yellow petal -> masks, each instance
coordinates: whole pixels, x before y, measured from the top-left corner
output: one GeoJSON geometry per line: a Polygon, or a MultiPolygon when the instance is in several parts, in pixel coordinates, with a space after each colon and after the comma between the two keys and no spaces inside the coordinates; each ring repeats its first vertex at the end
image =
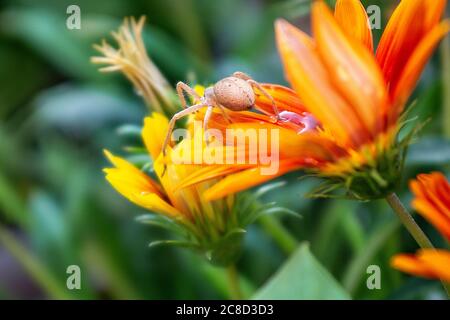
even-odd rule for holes
{"type": "Polygon", "coordinates": [[[144,126],[142,132],[142,137],[145,145],[153,160],[156,160],[160,153],[167,133],[169,120],[165,116],[159,113],[153,113],[152,115],[144,119],[144,126]]]}
{"type": "Polygon", "coordinates": [[[353,37],[357,41],[361,43],[373,53],[373,43],[372,32],[370,26],[368,17],[366,11],[364,7],[359,0],[337,0],[335,8],[335,16],[337,21],[343,30],[348,36],[353,37]]]}
{"type": "Polygon", "coordinates": [[[205,192],[205,198],[211,201],[219,199],[231,194],[239,192],[258,185],[273,179],[293,170],[297,169],[302,166],[297,163],[280,163],[280,168],[276,174],[268,175],[262,174],[261,168],[258,167],[249,169],[233,174],[227,176],[205,192]]]}
{"type": "Polygon", "coordinates": [[[117,168],[108,168],[104,169],[107,181],[121,194],[136,205],[143,207],[156,213],[164,214],[173,218],[183,218],[180,212],[165,201],[158,185],[151,179],[125,160],[114,156],[106,150],[105,153],[110,160],[117,168]]]}
{"type": "Polygon", "coordinates": [[[176,188],[176,190],[188,187],[206,181],[229,175],[236,172],[243,170],[249,166],[239,165],[237,166],[233,165],[229,166],[225,165],[209,165],[197,170],[192,174],[184,178],[176,188]]]}
{"type": "Polygon", "coordinates": [[[136,189],[141,189],[140,191],[156,193],[161,195],[162,193],[160,186],[154,181],[133,165],[127,161],[110,153],[108,150],[103,150],[109,161],[117,168],[107,169],[104,170],[111,170],[108,172],[115,172],[119,173],[132,185],[136,187],[136,189]]]}

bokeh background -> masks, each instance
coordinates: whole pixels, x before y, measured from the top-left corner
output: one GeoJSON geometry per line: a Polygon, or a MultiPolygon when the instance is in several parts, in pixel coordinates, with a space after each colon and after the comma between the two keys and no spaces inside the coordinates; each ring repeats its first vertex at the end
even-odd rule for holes
{"type": "MultiPolygon", "coordinates": [[[[91,46],[118,28],[125,16],[147,16],[145,40],[150,56],[173,84],[180,80],[204,84],[211,83],[237,70],[247,72],[260,82],[285,83],[274,42],[273,22],[276,17],[283,17],[308,30],[309,1],[230,0],[224,1],[194,0],[95,0],[6,0],[0,6],[0,299],[78,298],[83,299],[200,299],[227,298],[229,294],[224,271],[205,262],[202,257],[182,249],[162,247],[147,248],[151,241],[167,237],[166,232],[137,223],[133,218],[143,210],[130,204],[107,184],[101,170],[107,163],[102,153],[103,147],[124,155],[124,146],[133,146],[133,142],[117,130],[125,124],[140,125],[148,110],[122,75],[100,74],[88,59],[96,53],[91,46]],[[82,269],[82,290],[69,291],[66,287],[66,267],[75,264],[82,269]],[[81,6],[82,30],[67,30],[66,25],[66,7],[72,4],[81,6]]],[[[279,222],[291,232],[297,242],[309,242],[311,252],[354,299],[438,299],[444,297],[439,283],[405,276],[389,267],[389,258],[397,252],[415,252],[416,246],[384,202],[359,203],[342,200],[313,200],[303,197],[317,182],[313,180],[298,180],[299,172],[282,178],[288,185],[271,192],[263,201],[274,201],[299,213],[303,218],[279,217],[279,222]],[[380,265],[382,274],[381,290],[368,290],[366,268],[372,264],[380,265]]],[[[416,101],[409,117],[429,121],[410,151],[400,194],[407,203],[411,199],[406,182],[418,173],[439,170],[450,174],[450,47],[447,39],[428,66],[412,100],[416,101]]],[[[278,246],[265,230],[265,222],[259,222],[249,228],[242,257],[238,266],[249,295],[262,286],[288,258],[291,251],[278,246]]],[[[362,1],[366,6],[374,4],[381,6],[383,28],[397,1],[362,1]]],[[[416,217],[438,247],[446,244],[431,226],[416,217]]]]}

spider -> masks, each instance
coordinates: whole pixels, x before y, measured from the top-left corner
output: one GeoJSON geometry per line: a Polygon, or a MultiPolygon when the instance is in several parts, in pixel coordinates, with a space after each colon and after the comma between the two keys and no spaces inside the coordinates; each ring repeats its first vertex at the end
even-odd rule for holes
{"type": "Polygon", "coordinates": [[[162,149],[163,156],[165,156],[168,143],[177,120],[183,117],[196,112],[204,107],[208,107],[203,120],[203,126],[205,133],[208,126],[208,122],[212,114],[214,106],[220,109],[225,119],[229,122],[231,121],[225,109],[236,111],[243,111],[248,110],[255,106],[256,96],[254,90],[255,87],[266,97],[270,100],[277,119],[279,119],[279,112],[274,100],[264,89],[261,85],[246,74],[242,72],[235,72],[232,76],[224,78],[213,85],[205,89],[204,95],[202,97],[196,93],[196,91],[183,82],[179,82],[176,87],[179,98],[182,104],[183,110],[175,114],[169,122],[169,126],[162,149]],[[184,94],[190,94],[198,103],[188,107],[184,94]]]}

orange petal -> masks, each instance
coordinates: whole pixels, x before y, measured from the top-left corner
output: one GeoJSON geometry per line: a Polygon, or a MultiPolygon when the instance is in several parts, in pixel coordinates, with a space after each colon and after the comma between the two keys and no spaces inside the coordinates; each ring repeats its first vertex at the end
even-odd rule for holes
{"type": "Polygon", "coordinates": [[[177,185],[175,191],[206,181],[221,177],[235,173],[249,167],[250,166],[240,165],[239,166],[233,165],[229,166],[225,165],[209,165],[211,166],[206,166],[196,171],[181,181],[179,185],[177,185]]]}
{"type": "Polygon", "coordinates": [[[276,38],[279,52],[283,62],[286,75],[288,79],[307,109],[323,126],[328,128],[341,143],[346,146],[358,146],[368,139],[364,134],[364,129],[360,121],[350,106],[334,90],[329,80],[328,72],[319,57],[314,43],[311,38],[295,27],[283,20],[277,20],[276,25],[276,38]]]}
{"type": "MultiPolygon", "coordinates": [[[[275,103],[277,107],[280,112],[284,111],[288,111],[300,114],[306,111],[306,109],[302,103],[296,92],[289,88],[280,85],[272,84],[262,84],[263,89],[273,98],[275,103]]],[[[255,107],[260,110],[273,114],[273,107],[271,101],[267,97],[256,90],[256,98],[255,107]]]]}
{"type": "Polygon", "coordinates": [[[317,43],[317,48],[322,60],[327,67],[329,73],[335,87],[347,101],[349,101],[355,112],[364,125],[363,126],[373,138],[384,128],[384,116],[388,105],[387,94],[385,84],[381,71],[372,54],[363,46],[352,38],[347,37],[339,26],[325,3],[320,1],[314,3],[312,14],[314,36],[317,43]]]}
{"type": "Polygon", "coordinates": [[[432,224],[450,241],[450,185],[445,176],[440,173],[434,173],[430,174],[420,174],[417,179],[410,182],[410,187],[415,196],[412,205],[420,214],[432,224]]]}
{"type": "Polygon", "coordinates": [[[448,20],[439,24],[430,31],[419,43],[404,67],[395,86],[391,89],[395,107],[392,111],[394,114],[390,117],[394,122],[401,112],[404,105],[411,94],[424,68],[438,44],[446,35],[450,30],[450,21],[448,20]]]}
{"type": "Polygon", "coordinates": [[[364,7],[359,0],[337,0],[335,8],[335,17],[338,23],[346,34],[351,37],[358,41],[368,48],[370,52],[373,52],[373,39],[368,17],[366,11],[364,7]]]}
{"type": "Polygon", "coordinates": [[[259,159],[269,152],[279,152],[280,159],[287,159],[312,158],[319,161],[330,161],[334,159],[335,152],[334,148],[335,146],[326,139],[313,132],[300,134],[295,131],[278,126],[274,124],[256,122],[252,123],[235,123],[231,124],[226,128],[230,129],[227,138],[227,143],[234,143],[233,147],[243,147],[241,141],[245,143],[246,150],[250,156],[259,159]],[[248,139],[243,140],[248,136],[255,136],[250,143],[248,139]]]}
{"type": "MultiPolygon", "coordinates": [[[[271,121],[263,121],[258,114],[249,112],[244,122],[233,122],[228,124],[222,120],[218,140],[203,149],[196,148],[202,141],[188,146],[188,150],[182,150],[171,155],[174,162],[179,163],[202,163],[202,160],[209,165],[214,164],[229,164],[237,159],[251,160],[238,164],[264,165],[265,160],[282,159],[310,159],[317,162],[333,161],[347,154],[344,150],[338,147],[332,139],[313,129],[302,133],[293,129],[283,122],[275,124],[271,121]],[[211,155],[211,161],[205,161],[204,154],[211,155]],[[259,117],[254,118],[252,114],[259,117]]],[[[303,125],[299,124],[300,131],[305,129],[303,125]]],[[[214,129],[218,128],[214,124],[214,129]]]]}
{"type": "Polygon", "coordinates": [[[421,181],[424,188],[426,200],[434,204],[437,210],[441,212],[442,216],[448,219],[448,223],[450,226],[450,184],[442,173],[438,172],[434,172],[427,175],[420,175],[418,179],[421,180],[425,180],[425,182],[421,181]]]}
{"type": "MultiPolygon", "coordinates": [[[[236,139],[234,143],[238,144],[224,146],[208,147],[217,150],[222,149],[219,154],[224,155],[221,159],[227,159],[223,164],[212,164],[199,169],[187,176],[178,184],[177,188],[184,188],[209,180],[215,179],[241,171],[254,168],[268,172],[270,167],[274,172],[272,175],[277,176],[290,169],[284,165],[291,164],[296,168],[300,166],[305,167],[316,167],[329,161],[332,161],[341,156],[340,150],[336,150],[335,144],[318,134],[314,133],[297,134],[296,132],[288,129],[279,128],[273,124],[257,122],[230,124],[227,129],[239,129],[244,136],[246,132],[258,132],[263,129],[266,132],[265,137],[257,136],[256,144],[252,144],[247,138],[242,144],[236,139]],[[237,159],[245,159],[241,164],[235,164],[237,159]],[[278,135],[273,137],[270,133],[273,129],[278,135]],[[234,160],[234,164],[228,164],[228,158],[234,160]],[[261,147],[261,144],[269,146],[266,149],[261,147]],[[241,151],[243,151],[243,157],[239,157],[241,151]],[[280,173],[274,171],[280,170],[280,173]],[[264,141],[260,139],[268,139],[264,141]]],[[[261,183],[264,179],[254,180],[254,184],[261,183]]],[[[228,138],[234,137],[230,133],[228,138]]],[[[246,186],[237,189],[241,190],[246,186]]]]}
{"type": "Polygon", "coordinates": [[[258,122],[252,123],[233,123],[226,128],[230,129],[228,139],[234,139],[234,145],[210,147],[220,154],[224,164],[215,164],[209,165],[197,170],[183,179],[179,184],[177,188],[183,188],[209,180],[214,179],[240,171],[255,167],[265,170],[276,167],[278,165],[281,169],[281,164],[292,163],[301,163],[305,166],[315,167],[328,161],[332,161],[336,158],[341,156],[333,143],[324,138],[318,134],[312,133],[298,134],[294,131],[283,128],[279,128],[273,124],[262,123],[258,122]],[[237,136],[246,137],[246,132],[254,132],[258,133],[261,129],[265,133],[263,136],[255,135],[256,143],[249,142],[249,139],[240,140],[231,134],[230,132],[234,132],[237,136]],[[275,137],[269,133],[274,130],[277,134],[275,137]],[[234,163],[230,165],[228,159],[232,159],[234,163]],[[242,163],[236,163],[238,159],[242,159],[242,163]],[[231,129],[238,129],[240,133],[236,132],[231,129]],[[261,145],[267,146],[267,150],[261,145]]]}
{"type": "Polygon", "coordinates": [[[424,262],[419,259],[415,255],[401,254],[394,256],[391,260],[391,266],[394,268],[407,273],[427,278],[431,278],[435,275],[433,273],[424,262]]]}
{"type": "Polygon", "coordinates": [[[429,270],[433,273],[435,277],[450,283],[450,251],[440,250],[420,250],[418,256],[420,260],[426,265],[429,270]]]}
{"type": "Polygon", "coordinates": [[[422,39],[439,21],[445,8],[446,0],[402,0],[394,12],[384,32],[379,44],[376,55],[383,72],[386,81],[390,88],[396,88],[403,69],[408,62],[416,47],[422,39]]]}
{"type": "Polygon", "coordinates": [[[425,200],[420,199],[416,199],[412,202],[412,206],[426,219],[444,236],[450,241],[450,219],[444,216],[444,213],[440,211],[431,203],[425,200]]]}
{"type": "Polygon", "coordinates": [[[288,172],[303,167],[298,163],[280,162],[280,167],[276,174],[266,175],[262,174],[261,168],[257,167],[249,169],[233,174],[229,175],[206,191],[205,194],[205,198],[210,201],[219,199],[231,194],[248,189],[280,176],[288,172]]]}

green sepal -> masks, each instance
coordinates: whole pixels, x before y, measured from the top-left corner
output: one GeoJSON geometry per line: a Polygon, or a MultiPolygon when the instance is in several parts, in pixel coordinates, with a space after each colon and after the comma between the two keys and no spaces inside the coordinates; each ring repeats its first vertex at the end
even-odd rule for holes
{"type": "MultiPolygon", "coordinates": [[[[422,129],[426,122],[417,125],[400,140],[394,143],[389,149],[384,151],[375,159],[371,162],[352,171],[343,176],[328,176],[324,175],[319,172],[311,172],[311,176],[315,176],[324,179],[324,183],[321,184],[306,196],[316,198],[341,198],[365,201],[384,198],[388,195],[396,190],[401,179],[407,153],[410,145],[413,141],[418,132],[422,129]],[[339,193],[338,190],[344,191],[339,193]]],[[[413,118],[409,121],[401,121],[398,126],[397,138],[401,128],[407,123],[415,120],[413,118]]]]}
{"type": "Polygon", "coordinates": [[[159,246],[172,246],[184,248],[199,250],[199,246],[197,243],[193,242],[178,240],[158,240],[150,243],[149,246],[151,248],[159,246]]]}
{"type": "Polygon", "coordinates": [[[161,215],[153,214],[149,213],[151,214],[144,214],[139,216],[135,218],[136,221],[145,224],[150,225],[164,229],[175,233],[182,236],[186,236],[187,233],[186,233],[185,229],[173,220],[167,218],[161,215]]]}
{"type": "Polygon", "coordinates": [[[243,240],[246,232],[244,229],[234,229],[224,236],[218,241],[214,245],[214,247],[204,253],[207,259],[207,260],[213,264],[220,266],[228,266],[232,264],[237,261],[240,256],[242,249],[243,240]]]}

